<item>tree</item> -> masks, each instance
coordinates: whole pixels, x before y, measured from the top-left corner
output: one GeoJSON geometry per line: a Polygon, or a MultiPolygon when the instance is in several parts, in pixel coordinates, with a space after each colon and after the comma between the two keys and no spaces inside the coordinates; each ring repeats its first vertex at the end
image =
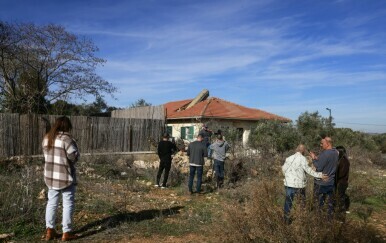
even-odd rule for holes
{"type": "Polygon", "coordinates": [[[302,142],[308,146],[309,148],[314,149],[319,148],[320,139],[324,136],[333,136],[334,132],[333,124],[330,125],[329,119],[323,117],[317,112],[310,113],[306,111],[300,115],[296,123],[297,128],[302,138],[302,142]]]}
{"type": "Polygon", "coordinates": [[[279,121],[271,120],[264,120],[266,121],[259,122],[256,127],[251,133],[249,137],[249,145],[253,148],[257,149],[264,155],[271,155],[277,153],[277,152],[282,154],[284,152],[296,148],[300,141],[300,136],[298,132],[294,126],[290,123],[284,123],[279,121]]]}
{"type": "Polygon", "coordinates": [[[151,103],[147,103],[143,98],[138,99],[136,102],[135,102],[130,105],[130,108],[141,107],[147,106],[151,106],[152,105],[151,103]]]}
{"type": "Polygon", "coordinates": [[[97,97],[104,93],[111,94],[115,92],[116,88],[95,73],[96,68],[106,61],[95,56],[98,49],[91,40],[69,33],[61,26],[52,24],[41,26],[37,26],[33,24],[11,24],[0,22],[0,94],[3,100],[2,107],[4,111],[25,113],[34,112],[47,112],[47,104],[60,99],[65,100],[72,96],[83,97],[90,94],[97,97]]]}
{"type": "Polygon", "coordinates": [[[62,100],[58,100],[53,103],[49,105],[48,112],[48,114],[59,115],[65,115],[69,116],[74,115],[80,115],[81,113],[82,108],[81,106],[69,103],[66,101],[62,100]]]}
{"type": "Polygon", "coordinates": [[[373,138],[376,143],[381,151],[382,153],[386,153],[386,133],[381,134],[373,135],[373,138]]]}
{"type": "Polygon", "coordinates": [[[86,115],[88,116],[102,113],[106,112],[108,107],[106,103],[102,97],[97,97],[95,101],[92,103],[88,105],[83,105],[83,110],[81,114],[82,115],[86,115]]]}
{"type": "Polygon", "coordinates": [[[113,110],[117,110],[121,108],[119,108],[108,106],[103,97],[97,97],[95,101],[91,103],[87,104],[79,104],[81,105],[72,104],[62,100],[59,100],[49,106],[49,114],[64,115],[78,115],[87,116],[98,115],[102,115],[102,113],[107,113],[112,111],[113,110]]]}

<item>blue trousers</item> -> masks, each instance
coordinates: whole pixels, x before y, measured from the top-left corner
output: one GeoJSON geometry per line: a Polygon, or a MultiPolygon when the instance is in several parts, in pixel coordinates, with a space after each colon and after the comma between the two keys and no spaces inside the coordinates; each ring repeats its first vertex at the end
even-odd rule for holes
{"type": "Polygon", "coordinates": [[[193,192],[193,181],[197,170],[197,178],[196,191],[197,193],[201,192],[202,177],[203,171],[203,166],[190,166],[190,170],[188,186],[189,192],[193,192]]]}
{"type": "Polygon", "coordinates": [[[215,158],[214,163],[214,170],[217,178],[223,179],[224,177],[224,161],[216,160],[215,158]]]}
{"type": "Polygon", "coordinates": [[[306,196],[305,192],[305,188],[294,188],[285,186],[285,192],[286,194],[284,206],[284,217],[287,223],[289,220],[290,216],[289,218],[290,211],[292,207],[294,199],[296,195],[299,195],[302,201],[302,205],[305,206],[305,200],[306,196]]]}
{"type": "Polygon", "coordinates": [[[334,185],[326,185],[328,186],[320,185],[314,183],[314,196],[318,203],[319,209],[321,209],[324,205],[327,198],[328,210],[328,216],[331,220],[334,209],[334,185]]]}
{"type": "Polygon", "coordinates": [[[61,193],[62,195],[63,208],[62,217],[62,223],[63,229],[62,227],[63,232],[68,232],[72,231],[72,227],[73,215],[75,207],[75,197],[76,187],[73,185],[61,190],[48,189],[48,201],[46,207],[46,216],[45,214],[46,222],[46,227],[49,228],[55,229],[57,209],[59,204],[59,199],[61,193]]]}

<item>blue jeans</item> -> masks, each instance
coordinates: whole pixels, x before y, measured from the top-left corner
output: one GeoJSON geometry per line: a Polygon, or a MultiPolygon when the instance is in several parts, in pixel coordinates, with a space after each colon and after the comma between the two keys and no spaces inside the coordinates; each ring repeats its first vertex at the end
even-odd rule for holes
{"type": "Polygon", "coordinates": [[[224,161],[216,160],[215,158],[214,163],[214,170],[216,174],[216,177],[222,179],[224,178],[224,161]]]}
{"type": "Polygon", "coordinates": [[[197,170],[197,178],[196,191],[197,193],[201,192],[202,177],[203,171],[203,166],[190,166],[190,170],[188,186],[189,192],[193,192],[192,187],[193,189],[193,181],[197,170]]]}
{"type": "Polygon", "coordinates": [[[324,206],[326,199],[327,196],[328,210],[328,217],[331,218],[334,210],[334,185],[326,185],[328,186],[320,185],[314,183],[314,196],[317,201],[318,199],[318,204],[320,209],[324,206]]]}
{"type": "Polygon", "coordinates": [[[287,222],[289,222],[289,214],[292,207],[295,195],[299,195],[301,199],[302,203],[301,201],[302,206],[305,206],[305,196],[306,198],[305,192],[305,188],[294,188],[285,186],[285,192],[286,194],[284,206],[284,217],[287,222]]]}
{"type": "Polygon", "coordinates": [[[55,229],[56,221],[56,212],[58,207],[59,201],[59,195],[62,194],[63,207],[62,220],[62,229],[63,233],[72,231],[72,219],[75,207],[75,194],[76,188],[75,184],[61,190],[48,189],[48,200],[46,208],[46,216],[45,214],[46,222],[46,227],[49,228],[55,229]]]}

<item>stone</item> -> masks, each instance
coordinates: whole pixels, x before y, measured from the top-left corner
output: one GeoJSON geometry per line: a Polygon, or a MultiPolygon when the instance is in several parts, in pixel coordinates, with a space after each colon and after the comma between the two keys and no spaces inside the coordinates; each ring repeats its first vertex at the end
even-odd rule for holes
{"type": "Polygon", "coordinates": [[[37,199],[41,200],[45,200],[46,198],[46,191],[47,190],[43,189],[39,192],[37,199]]]}

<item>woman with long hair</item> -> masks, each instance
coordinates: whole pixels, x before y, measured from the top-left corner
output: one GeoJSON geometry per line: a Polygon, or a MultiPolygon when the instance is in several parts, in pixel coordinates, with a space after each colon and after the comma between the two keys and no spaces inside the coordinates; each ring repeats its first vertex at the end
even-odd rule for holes
{"type": "Polygon", "coordinates": [[[44,179],[48,189],[48,200],[46,208],[46,213],[45,217],[46,221],[46,229],[45,240],[51,240],[56,238],[57,234],[55,230],[56,218],[56,212],[58,207],[60,194],[62,194],[63,209],[62,218],[62,229],[63,233],[62,237],[62,241],[72,240],[77,238],[76,234],[71,233],[72,229],[72,221],[75,205],[76,177],[75,163],[78,161],[80,155],[77,144],[71,135],[72,125],[68,117],[63,116],[56,119],[55,124],[45,136],[42,143],[45,160],[44,173],[44,179]]]}

